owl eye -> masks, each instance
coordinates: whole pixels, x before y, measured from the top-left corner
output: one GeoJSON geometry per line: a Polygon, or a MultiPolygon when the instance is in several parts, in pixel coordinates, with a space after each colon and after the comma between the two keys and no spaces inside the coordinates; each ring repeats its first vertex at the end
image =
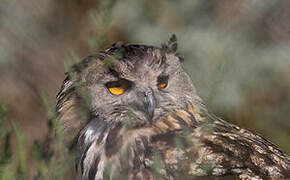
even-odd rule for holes
{"type": "Polygon", "coordinates": [[[165,82],[160,83],[158,84],[158,88],[162,89],[166,87],[167,85],[167,83],[165,82]]]}
{"type": "Polygon", "coordinates": [[[162,77],[158,77],[157,82],[157,86],[159,89],[163,89],[167,87],[168,81],[168,76],[160,76],[162,77]]]}
{"type": "Polygon", "coordinates": [[[128,90],[130,83],[126,80],[122,80],[124,79],[116,81],[115,81],[107,83],[106,86],[110,93],[114,95],[123,95],[121,94],[125,93],[126,90],[128,90]]]}

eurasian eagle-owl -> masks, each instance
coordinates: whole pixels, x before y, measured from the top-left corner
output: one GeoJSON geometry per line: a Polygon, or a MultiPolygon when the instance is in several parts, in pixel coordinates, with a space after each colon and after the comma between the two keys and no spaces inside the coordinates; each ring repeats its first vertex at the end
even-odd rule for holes
{"type": "Polygon", "coordinates": [[[80,179],[87,180],[112,179],[180,179],[218,178],[265,179],[283,179],[290,176],[290,157],[276,146],[259,135],[226,122],[218,118],[209,112],[201,99],[197,94],[189,77],[183,69],[180,62],[180,58],[177,53],[177,44],[175,35],[173,35],[168,42],[160,48],[146,45],[134,45],[115,44],[107,50],[101,52],[97,55],[87,57],[80,63],[73,66],[66,78],[58,95],[57,111],[66,133],[66,143],[74,148],[77,153],[76,162],[77,171],[80,179]]]}

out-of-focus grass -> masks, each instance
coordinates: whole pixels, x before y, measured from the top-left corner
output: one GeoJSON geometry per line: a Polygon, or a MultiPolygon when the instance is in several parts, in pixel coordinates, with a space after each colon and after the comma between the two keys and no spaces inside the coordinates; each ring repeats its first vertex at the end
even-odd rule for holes
{"type": "Polygon", "coordinates": [[[95,30],[96,34],[93,35],[88,38],[88,43],[93,52],[98,52],[103,45],[107,43],[108,39],[108,33],[110,26],[112,22],[112,12],[117,2],[117,0],[102,0],[104,1],[99,1],[99,7],[95,10],[91,11],[90,14],[91,21],[95,30]]]}
{"type": "Polygon", "coordinates": [[[11,151],[11,144],[10,140],[11,136],[11,127],[8,126],[7,117],[7,107],[3,105],[1,105],[0,108],[0,149],[1,147],[0,156],[0,178],[3,179],[6,177],[11,176],[6,173],[6,168],[7,164],[11,163],[12,152],[11,151]]]}
{"type": "Polygon", "coordinates": [[[21,128],[17,122],[13,121],[8,122],[7,117],[8,110],[3,104],[0,109],[0,148],[1,146],[0,155],[0,179],[6,180],[31,179],[39,180],[64,179],[66,171],[73,165],[72,157],[69,156],[67,150],[62,141],[63,137],[60,124],[58,123],[56,114],[54,110],[54,105],[45,94],[42,95],[44,103],[47,108],[48,117],[51,119],[50,124],[53,133],[50,136],[45,143],[41,142],[35,141],[32,148],[27,146],[27,136],[23,132],[21,128]],[[15,149],[12,149],[11,141],[11,137],[15,137],[15,149]],[[32,149],[32,152],[28,151],[32,149]]]}

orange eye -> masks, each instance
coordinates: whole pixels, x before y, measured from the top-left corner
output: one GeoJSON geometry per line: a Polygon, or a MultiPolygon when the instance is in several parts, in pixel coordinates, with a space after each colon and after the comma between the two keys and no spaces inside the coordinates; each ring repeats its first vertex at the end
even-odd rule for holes
{"type": "Polygon", "coordinates": [[[167,85],[167,83],[166,82],[162,82],[158,84],[158,88],[162,89],[166,87],[167,85]]]}
{"type": "Polygon", "coordinates": [[[107,83],[107,88],[111,94],[116,95],[122,95],[129,87],[129,82],[125,80],[118,80],[120,81],[116,81],[107,83]]]}

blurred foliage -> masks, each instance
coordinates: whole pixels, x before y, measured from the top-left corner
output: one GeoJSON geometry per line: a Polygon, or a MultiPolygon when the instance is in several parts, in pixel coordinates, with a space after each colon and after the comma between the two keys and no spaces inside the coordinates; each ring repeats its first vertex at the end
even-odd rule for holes
{"type": "Polygon", "coordinates": [[[95,29],[96,34],[93,35],[88,38],[88,42],[92,50],[97,51],[99,50],[99,46],[100,46],[106,43],[108,39],[108,35],[107,34],[111,24],[112,20],[112,14],[113,8],[115,5],[117,1],[118,0],[105,0],[103,1],[99,1],[99,4],[97,9],[90,12],[90,16],[95,29]]]}
{"type": "Polygon", "coordinates": [[[53,138],[47,138],[45,142],[34,141],[33,146],[29,148],[27,142],[27,136],[23,132],[17,122],[8,122],[7,117],[7,107],[2,105],[0,109],[0,148],[1,146],[0,155],[0,179],[10,180],[29,179],[39,180],[66,179],[65,173],[73,168],[72,166],[73,162],[71,158],[73,158],[68,156],[67,147],[64,146],[62,138],[64,137],[61,133],[60,129],[61,127],[58,123],[55,111],[54,110],[54,105],[44,93],[43,100],[47,109],[48,115],[50,118],[50,124],[51,130],[53,138]],[[15,145],[11,145],[11,136],[15,137],[15,145]],[[30,153],[29,149],[33,150],[30,153]]]}
{"type": "Polygon", "coordinates": [[[190,75],[198,92],[212,111],[228,121],[258,132],[269,139],[289,153],[290,149],[289,139],[290,135],[290,97],[289,93],[290,85],[290,2],[286,0],[266,0],[262,1],[242,0],[187,0],[183,1],[169,0],[121,0],[85,0],[49,0],[13,1],[3,0],[0,5],[0,99],[6,106],[0,105],[0,179],[22,179],[27,177],[37,179],[62,179],[67,170],[71,168],[68,164],[61,167],[61,161],[72,160],[66,156],[66,150],[61,142],[62,137],[58,127],[57,118],[54,112],[55,96],[64,78],[64,71],[69,69],[71,65],[87,55],[96,53],[111,43],[118,41],[159,45],[167,40],[172,33],[176,33],[179,41],[179,52],[185,58],[184,67],[190,75]],[[57,138],[53,141],[46,135],[55,131],[57,138]],[[51,147],[45,145],[42,141],[51,143],[51,147]],[[48,151],[51,148],[55,151],[48,151]]]}
{"type": "Polygon", "coordinates": [[[11,163],[11,155],[12,157],[10,141],[11,133],[11,128],[9,127],[7,127],[7,110],[6,106],[2,105],[0,107],[0,147],[1,148],[0,155],[0,177],[2,180],[4,176],[5,178],[5,166],[10,163],[11,163]]]}

